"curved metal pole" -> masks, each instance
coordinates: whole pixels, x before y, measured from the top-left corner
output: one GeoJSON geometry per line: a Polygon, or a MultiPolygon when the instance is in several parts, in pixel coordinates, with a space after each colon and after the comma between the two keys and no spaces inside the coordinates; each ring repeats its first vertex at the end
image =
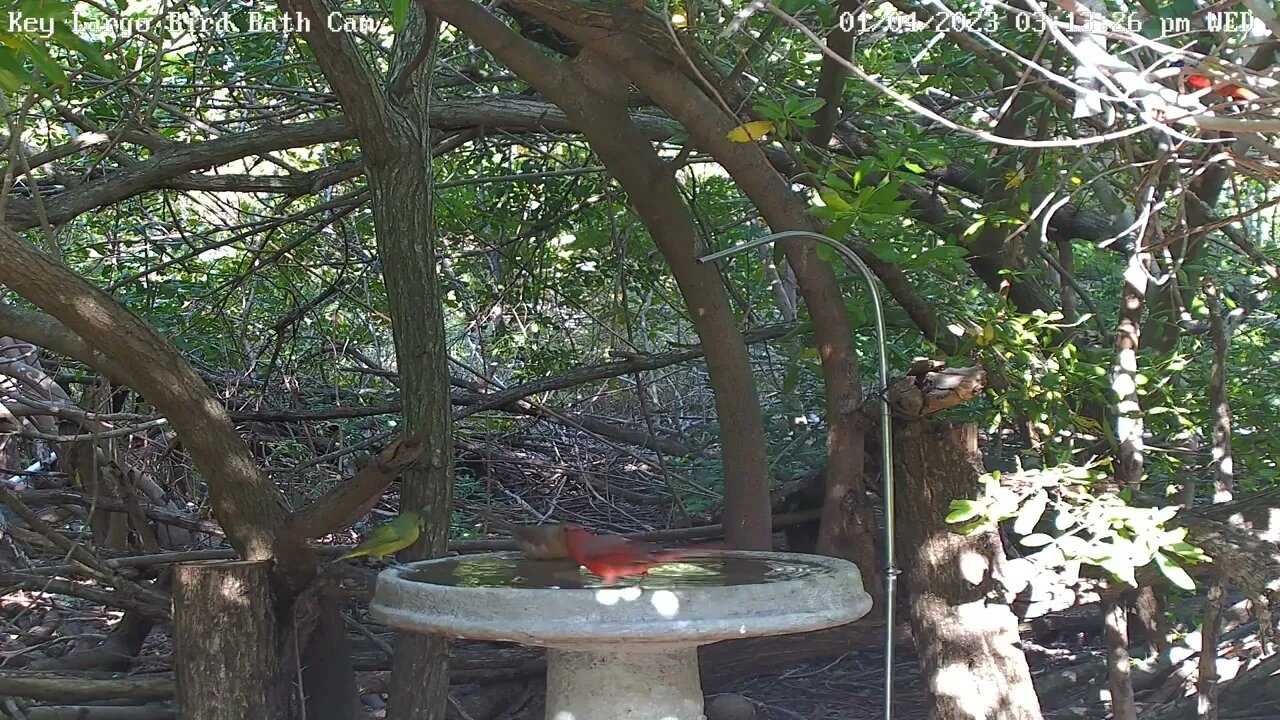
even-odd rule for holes
{"type": "Polygon", "coordinates": [[[783,231],[764,236],[699,258],[698,263],[709,263],[788,238],[806,238],[830,246],[854,269],[864,277],[872,297],[878,352],[878,378],[881,390],[880,401],[882,458],[881,463],[883,477],[882,490],[885,531],[883,540],[886,560],[885,573],[885,606],[884,720],[892,720],[896,580],[901,571],[896,565],[895,530],[895,491],[892,455],[892,421],[889,402],[884,392],[888,387],[887,349],[883,307],[875,277],[870,269],[848,246],[827,236],[808,231],[783,231]]]}

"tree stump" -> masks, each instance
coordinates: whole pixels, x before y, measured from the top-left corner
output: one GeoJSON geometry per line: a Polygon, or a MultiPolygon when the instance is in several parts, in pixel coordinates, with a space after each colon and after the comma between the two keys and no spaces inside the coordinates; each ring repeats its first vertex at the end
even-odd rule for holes
{"type": "Polygon", "coordinates": [[[910,599],[910,621],[922,672],[931,696],[933,718],[937,720],[1041,720],[1041,712],[1024,654],[1019,649],[1018,623],[998,578],[1002,576],[1005,557],[999,534],[992,528],[969,536],[957,535],[945,521],[952,500],[974,497],[981,466],[975,425],[954,427],[938,422],[901,422],[895,432],[895,465],[901,497],[896,519],[910,599]]]}
{"type": "Polygon", "coordinates": [[[288,720],[299,717],[291,679],[281,663],[281,639],[286,630],[277,626],[277,609],[270,583],[272,563],[265,561],[213,562],[178,565],[174,578],[174,632],[177,697],[183,720],[243,720],[248,717],[288,720]]]}

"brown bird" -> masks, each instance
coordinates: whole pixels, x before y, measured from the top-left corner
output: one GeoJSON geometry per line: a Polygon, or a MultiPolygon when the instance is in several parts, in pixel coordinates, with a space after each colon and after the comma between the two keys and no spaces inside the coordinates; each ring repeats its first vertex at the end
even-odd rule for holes
{"type": "Polygon", "coordinates": [[[568,542],[565,525],[557,523],[541,525],[520,525],[514,524],[492,513],[482,510],[477,510],[476,515],[483,518],[502,530],[512,535],[522,552],[527,558],[541,560],[560,560],[572,558],[568,542]]]}

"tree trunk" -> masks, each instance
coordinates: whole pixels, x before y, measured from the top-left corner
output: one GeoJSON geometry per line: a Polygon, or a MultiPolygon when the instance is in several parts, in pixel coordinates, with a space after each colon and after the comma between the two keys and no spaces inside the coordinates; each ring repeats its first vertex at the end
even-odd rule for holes
{"type": "Polygon", "coordinates": [[[902,500],[897,518],[901,545],[909,551],[904,561],[909,592],[911,625],[923,676],[930,691],[934,720],[1040,720],[1041,713],[1026,660],[1019,648],[1018,623],[1005,598],[1012,595],[995,579],[1002,576],[1006,559],[998,533],[992,528],[967,537],[954,533],[945,520],[951,501],[973,496],[980,471],[976,426],[951,427],[939,422],[901,423],[894,441],[902,500]]]}
{"type": "MultiPolygon", "coordinates": [[[[392,62],[392,79],[387,90],[346,33],[330,31],[327,17],[334,7],[326,0],[283,0],[282,8],[307,18],[309,25],[304,34],[359,140],[370,191],[378,254],[386,289],[395,345],[406,433],[421,438],[425,447],[420,461],[405,472],[401,486],[401,510],[419,510],[428,523],[416,545],[401,553],[401,560],[439,555],[445,551],[451,515],[453,467],[450,390],[433,225],[427,109],[438,21],[413,4],[404,27],[397,35],[392,62]]],[[[443,720],[448,688],[445,644],[441,638],[405,633],[397,639],[393,662],[389,717],[395,720],[443,720]]],[[[334,662],[332,658],[312,657],[311,662],[334,662]]]]}
{"type": "MultiPolygon", "coordinates": [[[[875,598],[881,594],[874,542],[874,523],[870,505],[864,502],[867,484],[862,474],[862,432],[857,419],[860,380],[857,357],[853,350],[848,319],[834,271],[826,262],[817,257],[815,242],[790,238],[780,243],[793,270],[813,323],[825,381],[828,434],[828,500],[833,508],[822,524],[833,554],[853,559],[861,568],[867,591],[875,598]]],[[[730,142],[725,135],[740,122],[714,102],[678,68],[669,64],[638,38],[606,28],[574,24],[573,18],[582,16],[581,9],[556,1],[513,0],[511,4],[599,54],[687,128],[693,144],[710,152],[757,207],[773,230],[815,230],[807,205],[772,166],[757,144],[730,142]]],[[[457,0],[428,0],[428,4],[453,20],[460,18],[464,31],[483,44],[474,31],[478,26],[469,2],[457,0]]],[[[873,268],[885,265],[869,253],[861,253],[873,268]]],[[[518,73],[521,68],[503,58],[518,73]]],[[[550,89],[538,88],[554,99],[550,89]]]]}
{"type": "Polygon", "coordinates": [[[699,242],[671,168],[660,159],[648,140],[628,119],[627,80],[588,49],[571,64],[580,82],[571,84],[579,90],[575,103],[552,97],[583,130],[595,152],[618,180],[671,268],[705,352],[721,435],[725,496],[723,522],[727,545],[742,549],[771,549],[772,537],[765,437],[759,402],[746,345],[737,326],[726,290],[715,266],[697,264],[699,242]]]}
{"type": "MultiPolygon", "coordinates": [[[[867,592],[877,599],[883,596],[877,559],[875,523],[864,473],[864,431],[856,414],[861,402],[861,378],[858,357],[853,348],[850,327],[840,287],[833,269],[817,255],[814,241],[793,239],[780,242],[812,320],[823,373],[827,430],[827,481],[817,551],[855,561],[862,573],[867,592]]],[[[728,142],[726,134],[738,120],[718,111],[708,97],[674,72],[667,80],[616,55],[611,58],[643,90],[688,128],[691,140],[711,152],[762,213],[772,230],[815,230],[806,205],[772,167],[758,145],[728,142]]]]}
{"type": "Polygon", "coordinates": [[[174,633],[177,698],[184,720],[243,720],[247,718],[269,718],[279,720],[298,718],[299,698],[294,695],[295,684],[279,654],[282,629],[277,625],[276,600],[271,589],[272,563],[268,561],[238,562],[191,563],[176,567],[174,581],[174,633]]]}
{"type": "Polygon", "coordinates": [[[1210,319],[1210,335],[1213,348],[1208,392],[1211,415],[1213,419],[1212,436],[1212,451],[1214,484],[1212,497],[1215,503],[1230,501],[1234,497],[1235,489],[1234,470],[1232,450],[1231,413],[1226,377],[1226,364],[1229,351],[1229,340],[1218,291],[1214,283],[1206,282],[1204,287],[1210,319]]]}
{"type": "Polygon", "coordinates": [[[733,316],[726,291],[716,268],[697,264],[700,245],[671,168],[662,161],[627,113],[626,78],[603,65],[593,53],[580,54],[572,63],[557,64],[479,6],[468,1],[428,0],[425,5],[468,35],[559,106],[584,133],[592,147],[628,195],[644,224],[670,265],[705,351],[721,432],[726,492],[724,523],[727,545],[747,549],[771,548],[769,485],[762,418],[746,347],[733,316]]]}
{"type": "Polygon", "coordinates": [[[1205,163],[1204,168],[1193,177],[1186,189],[1185,218],[1185,236],[1172,240],[1167,247],[1179,272],[1170,272],[1153,281],[1149,293],[1149,319],[1145,346],[1157,353],[1166,353],[1173,350],[1182,334],[1182,328],[1179,322],[1181,314],[1188,310],[1189,300],[1201,280],[1197,262],[1214,221],[1211,210],[1231,176],[1228,160],[1205,163]]]}
{"type": "MultiPolygon", "coordinates": [[[[382,139],[399,150],[387,163],[366,164],[372,197],[379,258],[385,280],[394,335],[406,432],[423,437],[426,447],[421,460],[406,471],[401,481],[401,510],[418,510],[429,522],[417,543],[400,555],[402,561],[438,557],[446,551],[451,518],[454,462],[449,372],[434,226],[434,198],[431,188],[431,151],[427,115],[438,22],[412,5],[406,27],[398,34],[392,66],[402,93],[390,99],[413,122],[408,126],[397,126],[398,133],[382,139]]],[[[445,638],[412,633],[399,633],[395,644],[388,717],[394,720],[432,720],[445,717],[449,684],[445,638]]]]}
{"type": "MultiPolygon", "coordinates": [[[[1115,482],[1118,486],[1135,492],[1139,490],[1144,469],[1144,420],[1136,383],[1143,313],[1151,264],[1151,252],[1144,247],[1151,234],[1148,230],[1135,239],[1124,277],[1119,320],[1114,340],[1116,358],[1111,370],[1111,387],[1118,399],[1115,409],[1118,458],[1115,465],[1115,482]]],[[[1138,601],[1145,605],[1145,616],[1149,619],[1156,617],[1154,590],[1148,585],[1141,587],[1141,594],[1104,600],[1105,621],[1104,638],[1107,654],[1112,713],[1117,720],[1132,720],[1137,717],[1128,657],[1128,624],[1124,616],[1138,601]]],[[[1144,622],[1143,639],[1150,642],[1160,634],[1159,627],[1147,627],[1144,622]]]]}
{"type": "Polygon", "coordinates": [[[1131,593],[1126,592],[1119,597],[1103,599],[1104,639],[1108,671],[1108,686],[1112,701],[1112,713],[1114,720],[1136,720],[1136,711],[1129,649],[1128,622],[1131,593]]]}

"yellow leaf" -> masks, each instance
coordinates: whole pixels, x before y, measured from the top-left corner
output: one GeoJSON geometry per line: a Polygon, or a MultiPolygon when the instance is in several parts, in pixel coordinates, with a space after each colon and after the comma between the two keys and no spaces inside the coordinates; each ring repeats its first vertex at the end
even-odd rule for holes
{"type": "Polygon", "coordinates": [[[1006,181],[1004,187],[1006,189],[1014,189],[1020,186],[1025,181],[1025,172],[1020,170],[1016,172],[1012,171],[1007,172],[1004,176],[1006,181]]]}
{"type": "Polygon", "coordinates": [[[745,143],[756,141],[765,137],[774,127],[773,121],[765,120],[755,120],[741,125],[729,132],[726,137],[732,142],[745,143]]]}

